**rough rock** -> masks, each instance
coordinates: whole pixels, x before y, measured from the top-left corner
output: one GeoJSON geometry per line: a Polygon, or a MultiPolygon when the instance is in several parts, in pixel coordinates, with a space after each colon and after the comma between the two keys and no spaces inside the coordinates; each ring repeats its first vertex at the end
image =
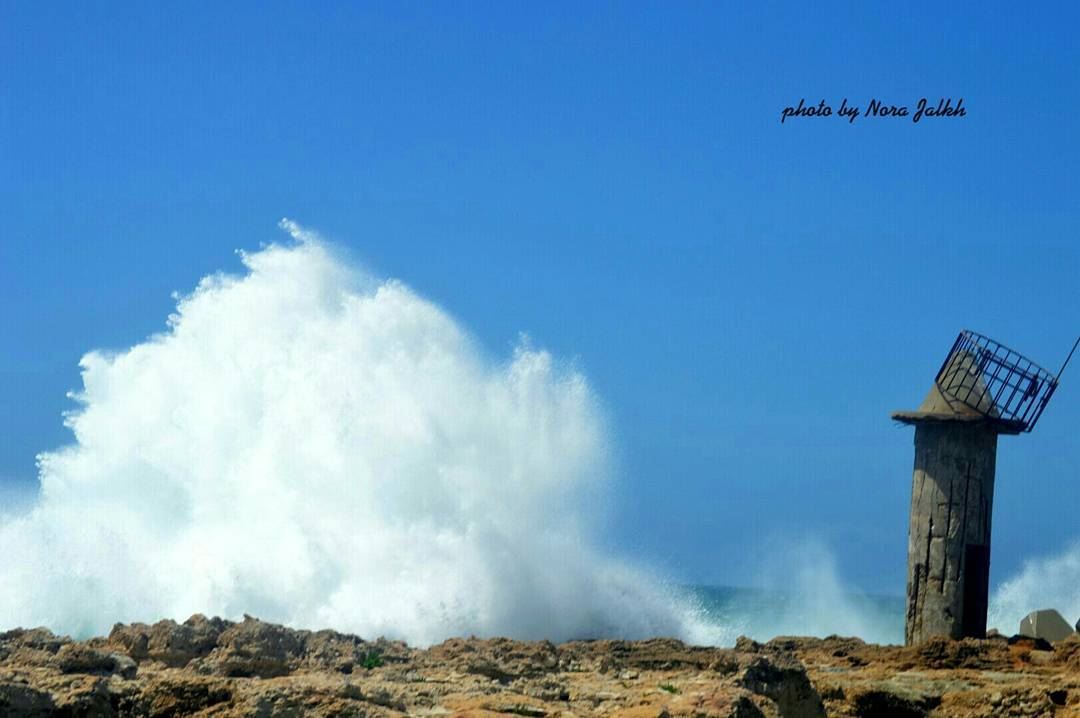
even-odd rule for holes
{"type": "Polygon", "coordinates": [[[207,655],[192,661],[197,672],[230,677],[254,677],[267,678],[285,675],[297,669],[304,652],[305,632],[300,632],[245,616],[244,621],[230,626],[219,634],[216,647],[207,655]]]}
{"type": "Polygon", "coordinates": [[[690,646],[671,639],[632,641],[523,642],[504,639],[452,639],[423,651],[384,639],[371,640],[332,631],[300,631],[250,618],[237,623],[197,616],[182,623],[116,625],[108,637],[76,642],[41,629],[0,632],[0,716],[304,716],[555,716],[767,718],[838,716],[1080,716],[1080,635],[1053,644],[1030,638],[949,641],[937,638],[917,647],[875,646],[854,638],[779,638],[763,643],[741,638],[734,649],[690,646]]]}
{"type": "Polygon", "coordinates": [[[45,716],[52,715],[56,709],[55,704],[49,691],[35,688],[19,683],[0,683],[0,715],[9,716],[45,716]]]}
{"type": "Polygon", "coordinates": [[[137,671],[137,663],[130,656],[120,653],[110,653],[102,651],[81,643],[69,643],[60,647],[51,661],[61,673],[68,674],[72,673],[108,675],[116,673],[127,679],[135,678],[137,671]]]}
{"type": "Polygon", "coordinates": [[[208,619],[201,615],[194,615],[182,624],[169,620],[161,621],[150,626],[138,623],[127,626],[118,623],[114,626],[107,640],[110,645],[125,652],[136,660],[154,660],[176,667],[185,666],[192,660],[206,655],[216,647],[218,638],[226,626],[221,619],[208,619]]]}
{"type": "Polygon", "coordinates": [[[737,684],[755,694],[765,696],[775,702],[781,716],[797,716],[801,718],[816,718],[826,716],[821,697],[812,685],[801,662],[789,655],[779,653],[771,656],[756,656],[749,660],[739,673],[736,679],[737,684]]]}

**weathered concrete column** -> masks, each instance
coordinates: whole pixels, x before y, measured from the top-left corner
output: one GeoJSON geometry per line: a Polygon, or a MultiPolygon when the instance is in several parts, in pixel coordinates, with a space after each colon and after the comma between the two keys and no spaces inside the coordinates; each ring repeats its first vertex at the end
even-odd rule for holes
{"type": "Polygon", "coordinates": [[[939,418],[908,418],[908,422],[915,424],[915,452],[909,532],[905,642],[909,645],[920,643],[935,634],[953,638],[985,636],[989,579],[991,522],[998,430],[990,421],[939,418]]]}

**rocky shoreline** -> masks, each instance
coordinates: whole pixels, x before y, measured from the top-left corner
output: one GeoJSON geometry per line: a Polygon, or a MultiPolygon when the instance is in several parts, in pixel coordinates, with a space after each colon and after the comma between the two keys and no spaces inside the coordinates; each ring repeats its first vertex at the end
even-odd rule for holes
{"type": "Polygon", "coordinates": [[[632,641],[524,642],[505,639],[453,639],[424,650],[382,639],[373,641],[335,632],[295,630],[249,618],[239,623],[196,616],[183,623],[117,624],[107,637],[75,642],[41,628],[0,632],[0,716],[443,716],[610,716],[614,718],[886,716],[1080,716],[1080,635],[1054,644],[1026,638],[951,641],[935,639],[913,648],[870,645],[855,638],[778,638],[763,644],[742,638],[731,649],[696,647],[667,639],[632,641]]]}

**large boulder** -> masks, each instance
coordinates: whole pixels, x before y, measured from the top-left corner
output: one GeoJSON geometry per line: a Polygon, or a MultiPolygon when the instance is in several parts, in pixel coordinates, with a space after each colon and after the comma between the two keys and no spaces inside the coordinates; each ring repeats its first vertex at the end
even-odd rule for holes
{"type": "Polygon", "coordinates": [[[1048,641],[1061,641],[1074,633],[1073,629],[1057,610],[1051,609],[1043,609],[1032,612],[1021,621],[1018,634],[1035,638],[1041,638],[1048,641]]]}

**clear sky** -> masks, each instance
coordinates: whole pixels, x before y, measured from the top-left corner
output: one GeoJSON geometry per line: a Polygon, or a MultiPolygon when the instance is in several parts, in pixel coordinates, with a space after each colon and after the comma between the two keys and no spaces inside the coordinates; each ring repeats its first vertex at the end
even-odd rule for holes
{"type": "MultiPolygon", "coordinates": [[[[993,336],[1055,371],[1080,330],[1078,318],[1080,123],[1080,14],[1071,3],[1043,5],[1036,13],[1008,4],[667,3],[16,3],[0,0],[0,487],[35,483],[34,455],[70,440],[60,421],[84,351],[129,346],[164,327],[174,290],[189,291],[208,272],[241,269],[233,250],[280,239],[275,223],[287,215],[335,240],[377,273],[400,278],[459,318],[494,356],[506,356],[520,331],[584,370],[611,415],[621,462],[611,544],[695,582],[752,583],[755,563],[778,540],[819,539],[834,548],[841,572],[866,590],[903,593],[913,431],[889,421],[890,410],[917,406],[958,329],[969,327],[993,336]],[[920,97],[964,99],[964,118],[798,118],[779,123],[782,108],[799,102],[916,104],[920,97]]],[[[1080,499],[1080,364],[1073,366],[1034,434],[1001,440],[994,520],[994,582],[1016,571],[1025,557],[1056,552],[1080,535],[1075,518],[1080,499]]]]}

